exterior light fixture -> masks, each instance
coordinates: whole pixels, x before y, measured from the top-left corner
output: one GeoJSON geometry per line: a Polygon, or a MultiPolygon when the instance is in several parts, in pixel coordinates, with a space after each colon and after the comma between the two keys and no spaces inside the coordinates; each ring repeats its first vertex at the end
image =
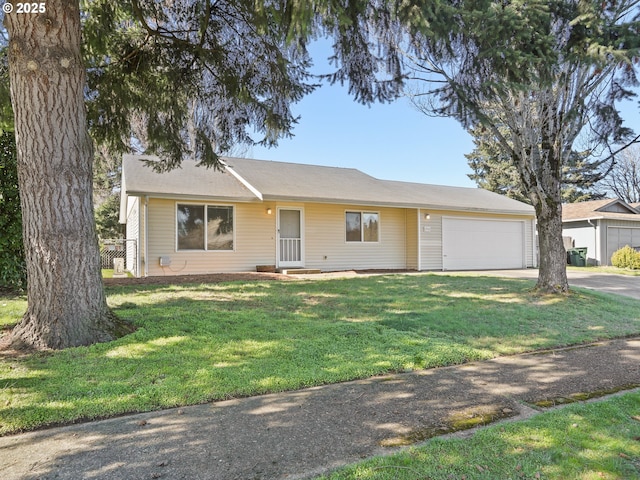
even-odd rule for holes
{"type": "Polygon", "coordinates": [[[270,215],[272,214],[272,210],[271,208],[267,208],[266,212],[269,216],[270,215]]]}
{"type": "Polygon", "coordinates": [[[425,213],[424,218],[426,219],[424,220],[428,220],[430,219],[430,215],[429,213],[425,213]]]}

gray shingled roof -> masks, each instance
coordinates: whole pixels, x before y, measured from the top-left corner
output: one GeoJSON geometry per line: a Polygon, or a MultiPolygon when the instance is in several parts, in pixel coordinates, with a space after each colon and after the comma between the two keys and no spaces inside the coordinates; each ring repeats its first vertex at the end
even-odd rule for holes
{"type": "MultiPolygon", "coordinates": [[[[580,221],[602,219],[611,219],[640,221],[640,215],[634,212],[625,213],[602,211],[607,207],[613,204],[621,202],[619,199],[604,199],[597,200],[563,204],[563,222],[580,221]]],[[[633,204],[623,204],[629,205],[633,208],[633,204]]]]}
{"type": "Polygon", "coordinates": [[[256,199],[255,195],[228,172],[215,171],[204,167],[197,167],[195,162],[187,160],[183,162],[180,168],[164,173],[157,173],[147,165],[145,161],[157,161],[157,157],[149,156],[124,155],[122,168],[124,187],[127,194],[134,196],[140,196],[147,195],[157,197],[167,196],[172,197],[207,198],[225,199],[239,201],[251,201],[256,199]]]}
{"type": "MultiPolygon", "coordinates": [[[[376,179],[356,169],[234,158],[227,158],[223,161],[241,178],[258,191],[264,200],[356,204],[366,206],[385,206],[448,209],[460,211],[483,211],[510,214],[534,215],[534,208],[528,205],[482,189],[420,184],[376,179]]],[[[126,156],[123,160],[123,175],[126,181],[125,190],[130,195],[171,196],[190,196],[243,201],[259,201],[259,197],[228,172],[224,173],[198,167],[192,162],[184,162],[181,169],[162,174],[156,174],[133,156],[126,156]]]]}

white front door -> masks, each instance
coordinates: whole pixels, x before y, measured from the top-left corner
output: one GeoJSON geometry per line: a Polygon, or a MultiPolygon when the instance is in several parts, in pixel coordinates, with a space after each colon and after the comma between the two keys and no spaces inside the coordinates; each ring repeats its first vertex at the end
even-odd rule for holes
{"type": "Polygon", "coordinates": [[[304,267],[303,221],[302,209],[293,209],[279,208],[278,213],[278,267],[304,267]]]}

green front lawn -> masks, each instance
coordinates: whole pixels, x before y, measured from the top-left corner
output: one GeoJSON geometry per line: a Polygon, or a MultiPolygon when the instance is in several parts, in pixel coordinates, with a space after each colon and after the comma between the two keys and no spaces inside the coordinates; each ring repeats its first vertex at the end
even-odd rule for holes
{"type": "Polygon", "coordinates": [[[343,469],[323,479],[328,480],[414,480],[419,479],[442,480],[493,480],[497,479],[528,480],[628,480],[640,478],[640,391],[605,401],[590,404],[572,405],[559,411],[547,412],[527,421],[493,426],[479,431],[473,437],[466,439],[434,439],[422,446],[411,448],[399,454],[371,459],[343,469]]]}
{"type": "MultiPolygon", "coordinates": [[[[544,348],[640,333],[640,301],[579,290],[564,298],[532,295],[532,281],[486,277],[460,277],[436,275],[394,275],[373,277],[314,281],[227,283],[203,285],[108,287],[108,301],[118,315],[133,322],[139,330],[115,342],[15,359],[0,359],[0,435],[58,423],[292,389],[359,378],[387,372],[436,367],[544,348]]],[[[26,307],[24,300],[0,297],[0,329],[15,324],[26,307]]]]}

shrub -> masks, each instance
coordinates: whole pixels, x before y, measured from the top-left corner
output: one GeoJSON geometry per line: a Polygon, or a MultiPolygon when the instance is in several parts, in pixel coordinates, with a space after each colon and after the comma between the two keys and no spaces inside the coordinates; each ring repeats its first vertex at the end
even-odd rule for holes
{"type": "Polygon", "coordinates": [[[3,232],[0,236],[0,289],[19,290],[26,286],[26,270],[22,238],[22,228],[20,202],[18,188],[16,152],[13,132],[0,132],[0,232],[3,232]]]}
{"type": "Polygon", "coordinates": [[[640,253],[627,245],[613,253],[611,260],[612,265],[619,268],[640,269],[640,253]]]}

